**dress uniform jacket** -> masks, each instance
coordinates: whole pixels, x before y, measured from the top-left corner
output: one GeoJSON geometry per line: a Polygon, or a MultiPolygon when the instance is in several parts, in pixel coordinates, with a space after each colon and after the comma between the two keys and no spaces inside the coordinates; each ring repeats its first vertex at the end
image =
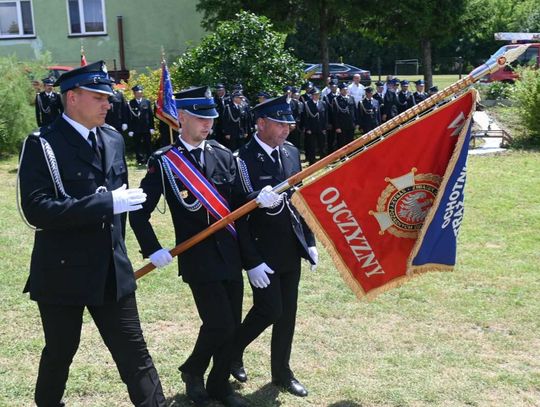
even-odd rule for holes
{"type": "Polygon", "coordinates": [[[409,91],[403,92],[405,91],[399,91],[397,94],[399,105],[398,109],[399,113],[403,112],[414,105],[413,96],[411,92],[409,91]]]}
{"type": "Polygon", "coordinates": [[[153,118],[153,114],[151,102],[147,99],[143,98],[139,104],[136,99],[130,100],[129,105],[129,116],[128,127],[129,131],[136,133],[146,133],[154,128],[153,118]]]}
{"type": "MultiPolygon", "coordinates": [[[[311,261],[308,252],[308,247],[315,245],[314,235],[294,207],[290,203],[280,211],[281,207],[274,209],[256,209],[247,215],[248,232],[238,235],[241,248],[244,268],[249,269],[253,268],[264,262],[277,273],[293,270],[300,256],[311,261]]],[[[255,139],[253,139],[239,150],[239,158],[244,162],[249,174],[249,183],[244,181],[244,185],[249,185],[247,192],[253,191],[250,196],[254,197],[266,185],[274,186],[301,170],[299,150],[287,141],[279,148],[283,170],[283,174],[279,174],[271,159],[255,139]]]]}
{"type": "Polygon", "coordinates": [[[110,125],[116,129],[120,132],[122,131],[122,124],[128,124],[128,113],[125,99],[122,92],[115,90],[112,95],[109,99],[111,106],[107,113],[106,117],[105,122],[110,125]]]}
{"type": "Polygon", "coordinates": [[[245,139],[249,133],[250,113],[246,104],[241,104],[237,105],[230,100],[229,103],[226,103],[224,109],[222,118],[220,115],[222,139],[217,139],[224,145],[232,151],[234,151],[244,144],[245,139]],[[229,135],[231,139],[225,139],[224,135],[229,135]]]}
{"type": "Polygon", "coordinates": [[[428,94],[425,92],[419,92],[415,91],[412,96],[413,98],[413,105],[415,105],[419,103],[428,98],[428,94]]]}
{"type": "Polygon", "coordinates": [[[373,98],[369,99],[365,98],[359,103],[360,121],[360,125],[363,131],[364,132],[368,132],[380,125],[381,121],[379,102],[373,98]]]}
{"type": "Polygon", "coordinates": [[[344,132],[354,132],[356,121],[356,117],[355,112],[356,112],[354,99],[352,97],[339,95],[333,99],[332,107],[334,118],[334,126],[336,129],[340,129],[344,132]]]}
{"type": "Polygon", "coordinates": [[[63,111],[63,107],[60,94],[56,92],[51,92],[51,96],[47,96],[46,92],[41,92],[36,95],[35,105],[36,119],[38,127],[45,126],[51,124],[57,117],[61,115],[63,111]]]}
{"type": "MultiPolygon", "coordinates": [[[[147,199],[142,209],[130,213],[130,222],[142,250],[142,256],[146,257],[162,248],[150,224],[149,219],[163,192],[170,210],[175,231],[177,245],[205,229],[216,221],[203,206],[195,211],[188,210],[187,206],[194,203],[195,198],[178,178],[173,177],[174,185],[179,193],[179,198],[172,187],[168,177],[163,171],[162,163],[163,155],[172,147],[168,146],[156,151],[149,160],[147,173],[141,182],[141,187],[147,195],[147,199]]],[[[196,283],[229,280],[241,280],[241,260],[237,241],[227,229],[221,229],[185,252],[179,255],[179,273],[186,283],[196,283]]],[[[236,172],[236,165],[234,157],[230,151],[214,140],[206,140],[204,154],[204,175],[215,187],[220,194],[229,204],[231,211],[243,201],[244,194],[236,172]]],[[[191,161],[195,164],[193,157],[178,139],[174,146],[191,161]]]]}
{"type": "Polygon", "coordinates": [[[116,299],[120,299],[137,288],[124,241],[125,225],[125,216],[113,215],[113,203],[111,192],[96,193],[97,187],[104,186],[109,192],[127,183],[127,168],[124,158],[124,143],[120,134],[108,125],[96,129],[103,145],[103,166],[88,143],[67,121],[60,117],[51,125],[42,129],[41,137],[31,135],[25,145],[20,170],[21,204],[28,222],[37,227],[30,267],[30,275],[24,291],[29,291],[32,299],[44,303],[68,305],[101,305],[104,300],[107,278],[113,272],[116,283],[116,299]],[[66,197],[54,191],[58,188],[52,180],[41,144],[40,137],[49,143],[55,155],[66,197]]]}
{"type": "Polygon", "coordinates": [[[326,103],[322,100],[319,100],[316,102],[309,97],[304,106],[303,118],[302,122],[302,126],[305,130],[309,130],[313,133],[321,133],[327,129],[328,123],[328,111],[326,103]]]}
{"type": "Polygon", "coordinates": [[[390,120],[399,114],[399,103],[398,98],[395,92],[389,90],[384,94],[383,114],[386,115],[386,121],[390,120]]]}

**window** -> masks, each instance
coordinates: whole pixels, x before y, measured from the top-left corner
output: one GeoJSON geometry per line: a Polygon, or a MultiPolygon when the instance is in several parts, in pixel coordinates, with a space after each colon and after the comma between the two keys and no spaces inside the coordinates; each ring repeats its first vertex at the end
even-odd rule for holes
{"type": "Polygon", "coordinates": [[[102,34],[106,33],[104,10],[104,0],[68,0],[68,12],[70,27],[70,34],[75,35],[83,35],[102,34]]]}
{"type": "Polygon", "coordinates": [[[35,35],[34,29],[31,0],[18,0],[4,1],[0,0],[0,38],[30,37],[35,35]]]}

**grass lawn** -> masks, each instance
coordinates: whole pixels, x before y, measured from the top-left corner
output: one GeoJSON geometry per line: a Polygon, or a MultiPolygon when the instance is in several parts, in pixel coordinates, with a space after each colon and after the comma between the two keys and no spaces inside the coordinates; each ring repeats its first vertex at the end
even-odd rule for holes
{"type": "MultiPolygon", "coordinates": [[[[459,80],[459,75],[455,74],[449,74],[447,75],[433,75],[433,85],[438,86],[439,90],[451,85],[459,80]]],[[[414,82],[419,79],[423,79],[423,74],[421,73],[418,75],[396,75],[401,80],[405,79],[410,81],[409,89],[412,93],[416,90],[414,82]]],[[[380,79],[379,78],[378,75],[372,74],[372,79],[373,83],[380,79]]],[[[385,81],[386,79],[386,75],[382,75],[380,80],[385,81]]],[[[466,76],[465,73],[462,78],[466,76]]]]}
{"type": "MultiPolygon", "coordinates": [[[[301,399],[279,392],[270,384],[269,349],[270,332],[266,332],[247,349],[245,361],[250,380],[236,389],[255,406],[401,407],[410,406],[540,406],[540,202],[540,153],[514,151],[502,155],[470,157],[465,216],[459,240],[458,264],[454,273],[428,273],[399,288],[384,294],[371,303],[358,301],[339,276],[326,253],[321,253],[321,265],[314,274],[305,268],[301,283],[296,335],[292,355],[292,369],[309,390],[309,397],[301,399]]],[[[21,293],[27,276],[33,236],[18,217],[15,201],[16,159],[0,160],[0,238],[2,266],[0,272],[0,406],[32,406],[34,384],[43,338],[36,305],[21,293]]],[[[199,322],[189,288],[177,278],[175,265],[148,275],[140,280],[137,293],[145,335],[171,406],[188,406],[177,368],[190,353],[199,328],[199,322]]],[[[73,363],[65,396],[67,406],[130,406],[129,399],[111,358],[102,342],[91,319],[86,315],[80,348],[73,363]]],[[[161,215],[156,213],[153,219],[164,245],[173,245],[169,214],[161,215]]],[[[128,229],[128,248],[136,268],[142,265],[133,233],[128,229]]],[[[132,183],[136,185],[145,172],[131,168],[132,183]]],[[[248,289],[245,296],[246,311],[251,302],[248,289]]]]}

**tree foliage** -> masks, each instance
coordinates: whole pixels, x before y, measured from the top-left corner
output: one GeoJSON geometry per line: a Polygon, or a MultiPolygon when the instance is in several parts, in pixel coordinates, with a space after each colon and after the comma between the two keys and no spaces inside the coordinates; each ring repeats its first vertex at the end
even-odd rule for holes
{"type": "Polygon", "coordinates": [[[22,63],[13,56],[0,58],[0,77],[2,77],[2,81],[0,81],[0,93],[2,96],[0,99],[0,153],[3,154],[17,152],[21,142],[32,130],[36,129],[35,113],[33,104],[35,96],[35,92],[32,86],[32,79],[42,79],[45,75],[45,69],[43,69],[43,60],[33,63],[22,63]]]}
{"type": "Polygon", "coordinates": [[[512,99],[515,104],[515,110],[520,119],[527,130],[524,139],[518,141],[523,144],[532,144],[540,147],[540,70],[528,68],[523,68],[518,70],[520,76],[520,80],[516,81],[514,90],[512,93],[512,99]]]}
{"type": "Polygon", "coordinates": [[[257,91],[264,90],[272,93],[281,93],[283,84],[299,84],[303,74],[301,62],[284,48],[285,36],[274,31],[273,27],[268,18],[260,17],[248,12],[241,12],[236,15],[236,19],[220,23],[214,32],[203,38],[199,46],[189,49],[175,62],[171,66],[171,76],[175,90],[196,85],[211,85],[220,82],[229,88],[238,83],[242,84],[248,97],[253,97],[257,91]]]}

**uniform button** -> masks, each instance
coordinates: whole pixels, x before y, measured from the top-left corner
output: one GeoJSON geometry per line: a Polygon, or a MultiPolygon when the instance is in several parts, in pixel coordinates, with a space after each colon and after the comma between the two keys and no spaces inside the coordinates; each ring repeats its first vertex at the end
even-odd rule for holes
{"type": "Polygon", "coordinates": [[[82,173],[80,172],[77,173],[78,176],[82,176],[82,173]]]}
{"type": "Polygon", "coordinates": [[[105,220],[107,216],[105,215],[103,215],[102,218],[102,220],[105,220]]]}
{"type": "Polygon", "coordinates": [[[114,226],[112,223],[110,226],[111,230],[115,229],[114,228],[114,226]]]}
{"type": "Polygon", "coordinates": [[[61,259],[63,260],[60,260],[60,264],[63,264],[61,265],[65,264],[65,260],[61,259]]]}
{"type": "Polygon", "coordinates": [[[114,246],[112,249],[113,253],[115,250],[114,246]]]}

